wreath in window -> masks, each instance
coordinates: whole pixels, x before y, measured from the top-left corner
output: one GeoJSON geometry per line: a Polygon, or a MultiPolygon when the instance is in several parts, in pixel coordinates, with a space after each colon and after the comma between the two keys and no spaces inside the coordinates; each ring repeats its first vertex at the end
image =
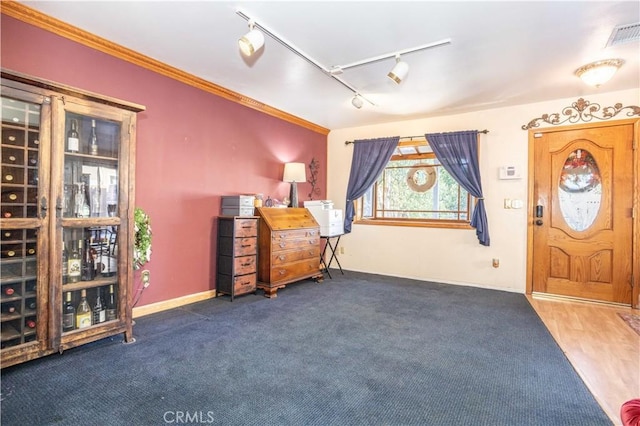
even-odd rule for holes
{"type": "Polygon", "coordinates": [[[410,189],[416,192],[425,192],[432,188],[436,182],[437,178],[437,170],[432,166],[428,166],[423,165],[414,167],[408,170],[407,179],[407,183],[410,189]]]}
{"type": "Polygon", "coordinates": [[[140,269],[145,264],[150,261],[151,256],[151,252],[152,233],[149,216],[140,208],[135,208],[134,215],[134,227],[135,237],[133,253],[133,266],[135,270],[140,269]]]}

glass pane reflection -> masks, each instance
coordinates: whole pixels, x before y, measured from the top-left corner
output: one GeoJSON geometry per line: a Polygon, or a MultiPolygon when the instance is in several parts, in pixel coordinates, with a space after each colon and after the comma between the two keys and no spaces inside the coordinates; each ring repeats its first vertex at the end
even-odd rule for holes
{"type": "Polygon", "coordinates": [[[559,204],[564,219],[569,227],[576,231],[583,231],[589,228],[594,222],[600,209],[602,194],[601,175],[595,158],[586,150],[578,149],[570,154],[564,163],[559,182],[559,204]]]}

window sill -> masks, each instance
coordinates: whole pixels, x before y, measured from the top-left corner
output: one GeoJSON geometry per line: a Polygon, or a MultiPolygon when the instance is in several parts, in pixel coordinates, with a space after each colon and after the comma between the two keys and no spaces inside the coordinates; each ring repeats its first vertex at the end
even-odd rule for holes
{"type": "Polygon", "coordinates": [[[357,219],[352,223],[359,225],[395,226],[418,227],[452,229],[459,229],[470,230],[475,229],[471,227],[469,222],[447,221],[435,221],[405,220],[383,219],[357,219]]]}

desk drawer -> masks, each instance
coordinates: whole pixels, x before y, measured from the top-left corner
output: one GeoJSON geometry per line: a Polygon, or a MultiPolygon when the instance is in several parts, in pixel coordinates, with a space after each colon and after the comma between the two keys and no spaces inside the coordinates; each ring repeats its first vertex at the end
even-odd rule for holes
{"type": "Polygon", "coordinates": [[[285,251],[280,251],[276,253],[272,253],[271,258],[271,262],[273,266],[281,265],[305,259],[314,259],[318,260],[320,256],[320,246],[314,246],[303,250],[285,251]]]}
{"type": "Polygon", "coordinates": [[[319,237],[319,228],[307,228],[303,229],[285,230],[273,231],[272,234],[272,242],[291,239],[303,239],[308,238],[319,237]]]}
{"type": "Polygon", "coordinates": [[[316,273],[320,270],[319,258],[312,259],[307,259],[283,265],[273,266],[270,272],[270,281],[272,284],[293,279],[306,275],[316,273]]]}
{"type": "Polygon", "coordinates": [[[319,246],[319,237],[307,237],[309,238],[292,239],[272,240],[272,252],[279,252],[284,250],[299,249],[303,249],[310,248],[315,246],[319,246]]]}

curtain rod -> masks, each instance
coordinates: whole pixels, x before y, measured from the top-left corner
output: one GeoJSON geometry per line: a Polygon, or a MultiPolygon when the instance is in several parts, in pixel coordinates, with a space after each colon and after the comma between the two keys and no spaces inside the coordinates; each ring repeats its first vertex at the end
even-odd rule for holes
{"type": "MultiPolygon", "coordinates": [[[[425,138],[425,136],[423,135],[419,135],[417,136],[410,136],[400,137],[401,141],[403,139],[407,139],[412,140],[415,138],[425,138]]],[[[485,130],[477,131],[477,133],[481,133],[486,134],[490,132],[486,129],[485,130]]],[[[355,141],[345,141],[345,145],[347,145],[355,143],[355,141]]]]}

